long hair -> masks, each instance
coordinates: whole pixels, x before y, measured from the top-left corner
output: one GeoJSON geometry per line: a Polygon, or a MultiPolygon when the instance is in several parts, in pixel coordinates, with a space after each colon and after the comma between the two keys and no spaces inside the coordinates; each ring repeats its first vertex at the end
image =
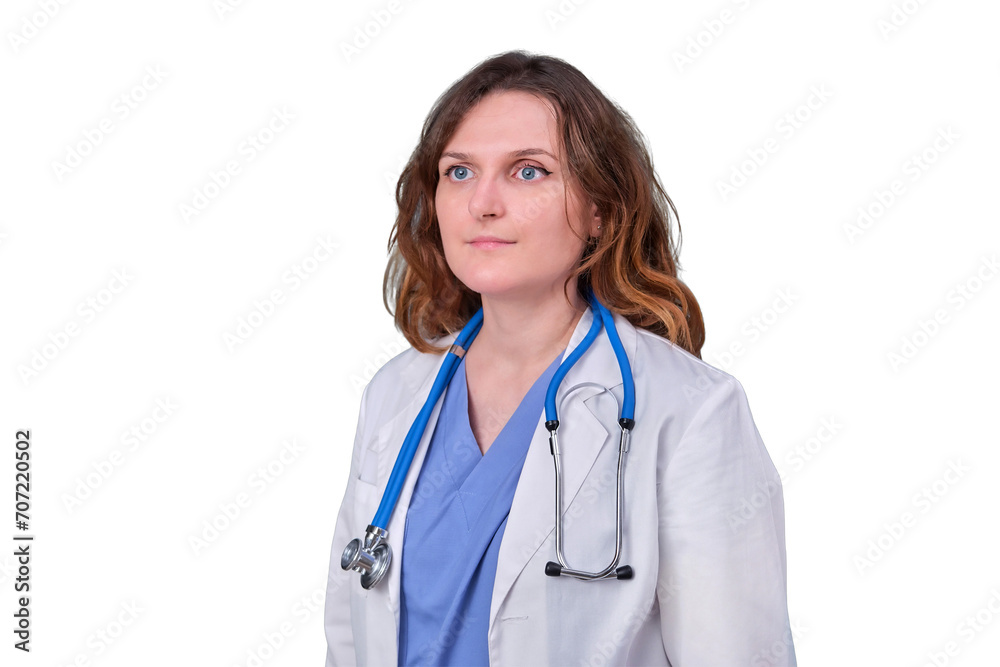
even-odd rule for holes
{"type": "Polygon", "coordinates": [[[440,353],[448,349],[430,341],[461,329],[481,305],[481,297],[457,280],[446,262],[435,209],[439,157],[468,111],[488,94],[522,90],[548,100],[554,107],[569,178],[574,180],[601,218],[602,233],[585,247],[581,260],[563,287],[576,275],[579,294],[585,300],[588,286],[609,310],[621,315],[634,325],[666,338],[699,358],[705,335],[701,309],[691,290],[677,277],[681,233],[676,209],[660,183],[642,135],[629,115],[603,94],[580,71],[562,59],[515,50],[486,59],[453,84],[437,99],[424,124],[420,139],[401,174],[395,192],[398,214],[388,242],[389,259],[383,282],[383,302],[405,338],[417,351],[440,353]],[[672,238],[670,226],[671,211],[677,222],[677,243],[672,238]]]}

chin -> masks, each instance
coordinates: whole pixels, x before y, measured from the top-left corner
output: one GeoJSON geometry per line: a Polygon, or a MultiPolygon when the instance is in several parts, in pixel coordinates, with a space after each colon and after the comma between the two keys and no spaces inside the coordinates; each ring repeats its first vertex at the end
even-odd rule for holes
{"type": "Polygon", "coordinates": [[[489,294],[500,292],[516,287],[517,283],[511,281],[510,271],[499,267],[487,269],[482,266],[470,266],[469,270],[453,272],[459,280],[469,289],[480,294],[484,293],[489,294]]]}
{"type": "Polygon", "coordinates": [[[508,284],[504,284],[493,281],[474,280],[472,281],[462,281],[465,286],[472,291],[482,296],[490,297],[501,296],[506,293],[510,292],[512,288],[517,287],[508,284]]]}
{"type": "Polygon", "coordinates": [[[506,281],[473,281],[472,284],[465,283],[468,288],[486,299],[498,299],[515,298],[533,300],[545,299],[538,287],[506,281]]]}

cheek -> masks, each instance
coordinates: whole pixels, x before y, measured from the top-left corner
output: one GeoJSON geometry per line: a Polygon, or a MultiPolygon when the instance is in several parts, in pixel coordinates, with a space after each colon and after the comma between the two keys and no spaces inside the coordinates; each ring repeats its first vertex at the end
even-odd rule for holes
{"type": "Polygon", "coordinates": [[[567,267],[574,267],[579,261],[585,248],[585,244],[578,236],[579,232],[575,232],[569,228],[568,224],[564,218],[560,218],[552,231],[550,243],[552,250],[553,259],[557,258],[561,265],[567,267]]]}
{"type": "Polygon", "coordinates": [[[530,192],[526,192],[516,200],[516,217],[523,222],[534,224],[550,224],[552,220],[565,220],[565,210],[563,201],[564,191],[560,184],[556,183],[539,187],[531,187],[530,192]]]}
{"type": "Polygon", "coordinates": [[[458,219],[454,211],[454,205],[444,197],[435,197],[435,213],[440,234],[444,245],[448,246],[456,232],[456,226],[454,221],[458,219]]]}
{"type": "Polygon", "coordinates": [[[542,243],[548,246],[553,254],[562,257],[582,252],[583,244],[579,237],[580,231],[572,229],[568,220],[566,211],[561,208],[546,211],[546,214],[528,222],[528,229],[533,230],[536,238],[542,243]]]}

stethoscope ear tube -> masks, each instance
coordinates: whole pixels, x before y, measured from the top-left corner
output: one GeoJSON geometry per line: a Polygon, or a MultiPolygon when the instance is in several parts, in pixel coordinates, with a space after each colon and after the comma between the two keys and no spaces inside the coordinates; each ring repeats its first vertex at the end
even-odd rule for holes
{"type": "Polygon", "coordinates": [[[556,428],[550,430],[550,449],[552,453],[555,470],[555,546],[558,563],[549,561],[545,567],[545,574],[549,576],[558,576],[565,575],[588,581],[603,579],[614,577],[620,580],[631,579],[634,573],[630,565],[618,566],[621,553],[622,540],[623,484],[625,455],[629,448],[628,444],[631,426],[626,427],[625,423],[634,421],[622,417],[619,421],[621,428],[621,435],[618,456],[616,483],[615,551],[611,563],[601,571],[593,572],[579,570],[568,567],[563,550],[561,470],[557,431],[558,422],[555,423],[556,428]]]}
{"type": "Polygon", "coordinates": [[[595,312],[591,326],[584,338],[569,355],[565,358],[557,369],[547,388],[544,406],[547,426],[551,432],[553,428],[548,425],[553,422],[558,426],[558,422],[555,401],[557,390],[565,376],[575,363],[586,351],[600,333],[602,321],[595,312]]]}
{"type": "Polygon", "coordinates": [[[629,430],[634,424],[635,394],[634,380],[629,361],[613,320],[613,314],[591,294],[593,303],[599,312],[619,365],[623,382],[623,404],[621,410],[621,419],[629,420],[629,430]]]}
{"type": "Polygon", "coordinates": [[[565,575],[588,581],[614,577],[620,580],[633,578],[633,570],[629,565],[618,566],[621,553],[624,458],[629,448],[629,436],[634,423],[635,390],[630,364],[613,320],[613,316],[588,287],[588,297],[594,316],[590,331],[571,356],[565,360],[557,372],[560,380],[598,334],[603,324],[616,356],[622,376],[624,397],[619,423],[621,429],[616,480],[616,538],[614,555],[610,565],[598,572],[590,572],[571,568],[567,566],[563,550],[562,501],[560,455],[557,432],[559,423],[555,409],[555,392],[551,384],[546,397],[546,426],[550,433],[550,447],[555,469],[555,546],[558,563],[550,561],[545,565],[545,574],[549,576],[565,575]]]}

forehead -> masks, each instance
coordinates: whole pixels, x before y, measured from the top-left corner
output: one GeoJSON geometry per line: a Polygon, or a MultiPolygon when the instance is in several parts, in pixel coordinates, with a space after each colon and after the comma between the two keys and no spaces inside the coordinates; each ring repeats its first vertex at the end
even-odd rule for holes
{"type": "Polygon", "coordinates": [[[547,100],[523,91],[505,91],[488,95],[467,113],[446,145],[444,150],[487,156],[493,154],[503,154],[527,147],[542,148],[557,156],[559,145],[558,127],[555,110],[547,100]]]}

